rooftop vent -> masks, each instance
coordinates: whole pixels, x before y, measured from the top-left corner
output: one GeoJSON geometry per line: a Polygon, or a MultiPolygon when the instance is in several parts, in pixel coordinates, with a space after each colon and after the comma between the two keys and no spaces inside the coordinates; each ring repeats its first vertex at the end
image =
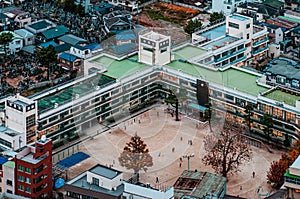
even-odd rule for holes
{"type": "Polygon", "coordinates": [[[58,103],[54,103],[54,108],[57,108],[58,107],[58,103]]]}

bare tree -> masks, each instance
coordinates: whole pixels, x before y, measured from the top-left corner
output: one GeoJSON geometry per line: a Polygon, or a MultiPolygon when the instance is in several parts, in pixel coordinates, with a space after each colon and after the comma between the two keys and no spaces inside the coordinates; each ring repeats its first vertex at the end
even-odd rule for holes
{"type": "Polygon", "coordinates": [[[126,145],[124,149],[119,158],[120,165],[124,167],[129,170],[129,169],[133,169],[134,173],[138,178],[139,173],[139,171],[143,169],[146,172],[148,168],[146,167],[150,167],[153,166],[153,161],[151,156],[149,153],[149,149],[147,149],[147,146],[141,138],[136,134],[135,136],[131,137],[131,138],[130,142],[126,143],[126,145]]]}
{"type": "Polygon", "coordinates": [[[204,146],[207,153],[202,160],[205,165],[211,165],[214,170],[218,173],[225,177],[229,174],[233,174],[240,171],[240,166],[252,159],[252,151],[247,142],[246,138],[242,134],[245,128],[235,123],[232,121],[226,120],[223,126],[218,128],[217,133],[207,135],[204,140],[204,146]]]}

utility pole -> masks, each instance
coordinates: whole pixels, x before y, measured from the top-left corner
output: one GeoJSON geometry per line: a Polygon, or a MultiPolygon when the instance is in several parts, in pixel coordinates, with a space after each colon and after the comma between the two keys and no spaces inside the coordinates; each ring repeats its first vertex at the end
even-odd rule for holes
{"type": "Polygon", "coordinates": [[[194,157],[195,156],[194,153],[193,153],[189,155],[185,154],[182,155],[182,158],[187,158],[188,160],[188,172],[190,169],[190,158],[194,157]]]}

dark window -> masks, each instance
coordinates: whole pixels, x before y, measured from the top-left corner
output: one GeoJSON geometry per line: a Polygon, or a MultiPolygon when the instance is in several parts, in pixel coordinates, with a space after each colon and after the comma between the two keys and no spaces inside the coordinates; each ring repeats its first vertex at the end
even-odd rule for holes
{"type": "Polygon", "coordinates": [[[236,28],[234,29],[239,29],[239,24],[234,23],[230,22],[229,23],[229,27],[236,28]]]}
{"type": "Polygon", "coordinates": [[[248,30],[250,28],[250,24],[247,24],[246,27],[248,30]]]}
{"type": "Polygon", "coordinates": [[[10,186],[12,186],[12,181],[11,180],[7,180],[6,184],[10,186]]]}

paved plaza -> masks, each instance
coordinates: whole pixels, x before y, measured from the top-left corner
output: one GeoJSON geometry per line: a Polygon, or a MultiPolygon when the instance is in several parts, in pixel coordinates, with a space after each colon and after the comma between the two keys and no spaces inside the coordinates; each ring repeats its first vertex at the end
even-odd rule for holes
{"type": "MultiPolygon", "coordinates": [[[[90,155],[91,157],[74,166],[69,169],[69,177],[73,177],[90,168],[97,163],[109,166],[124,172],[124,178],[127,179],[131,176],[133,171],[129,171],[119,165],[118,158],[125,145],[136,132],[141,137],[147,145],[153,158],[153,167],[149,168],[147,172],[141,171],[140,176],[141,182],[145,183],[149,183],[154,187],[164,189],[173,185],[184,169],[188,168],[187,158],[183,158],[181,164],[180,157],[184,154],[191,155],[193,152],[195,155],[190,161],[191,170],[200,170],[202,171],[215,172],[208,166],[203,165],[201,160],[205,153],[203,141],[205,135],[211,133],[208,126],[199,124],[194,120],[181,115],[181,121],[176,122],[174,117],[165,112],[165,106],[161,105],[126,121],[121,123],[109,131],[96,136],[83,142],[81,146],[80,150],[90,155]],[[192,145],[187,143],[192,139],[192,145]],[[156,183],[156,177],[160,179],[156,183]]],[[[266,182],[266,174],[271,162],[280,158],[280,151],[275,151],[271,154],[265,149],[260,149],[252,146],[253,152],[253,158],[251,162],[245,164],[238,175],[230,176],[227,185],[227,194],[250,198],[260,198],[258,194],[266,194],[270,192],[271,188],[266,182]],[[252,177],[252,171],[255,171],[255,178],[252,177]]]]}

